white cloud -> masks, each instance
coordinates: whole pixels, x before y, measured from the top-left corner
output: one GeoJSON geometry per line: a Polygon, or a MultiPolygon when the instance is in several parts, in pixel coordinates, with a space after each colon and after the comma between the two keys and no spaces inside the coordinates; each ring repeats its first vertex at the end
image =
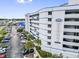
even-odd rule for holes
{"type": "Polygon", "coordinates": [[[27,3],[32,2],[32,0],[17,0],[18,3],[27,3]]]}

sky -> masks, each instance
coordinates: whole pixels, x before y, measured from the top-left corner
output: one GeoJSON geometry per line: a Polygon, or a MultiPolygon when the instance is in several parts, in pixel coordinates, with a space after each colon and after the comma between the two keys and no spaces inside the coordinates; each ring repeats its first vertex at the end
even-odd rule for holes
{"type": "Polygon", "coordinates": [[[25,14],[33,12],[41,9],[46,7],[50,7],[57,6],[62,4],[67,3],[67,0],[0,0],[0,17],[9,18],[24,18],[25,16],[25,14]]]}

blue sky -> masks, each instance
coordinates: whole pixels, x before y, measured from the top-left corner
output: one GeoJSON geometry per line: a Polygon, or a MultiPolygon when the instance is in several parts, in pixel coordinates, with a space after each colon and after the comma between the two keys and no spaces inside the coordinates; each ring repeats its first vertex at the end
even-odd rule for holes
{"type": "Polygon", "coordinates": [[[36,11],[42,8],[55,6],[60,5],[67,2],[67,0],[27,0],[29,1],[25,0],[26,1],[22,0],[0,0],[0,17],[13,18],[20,18],[24,17],[26,13],[30,13],[31,12],[36,11]]]}

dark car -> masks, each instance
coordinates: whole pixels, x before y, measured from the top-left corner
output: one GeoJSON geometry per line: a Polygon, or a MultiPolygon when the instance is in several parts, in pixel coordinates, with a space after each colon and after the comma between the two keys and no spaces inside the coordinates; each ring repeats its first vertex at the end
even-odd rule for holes
{"type": "Polygon", "coordinates": [[[29,54],[29,49],[24,49],[22,52],[23,55],[29,54]]]}
{"type": "Polygon", "coordinates": [[[34,49],[30,49],[29,52],[29,53],[33,53],[34,51],[34,49]]]}
{"type": "Polygon", "coordinates": [[[10,37],[6,38],[3,39],[5,40],[10,40],[10,37]]]}
{"type": "Polygon", "coordinates": [[[10,41],[8,40],[2,40],[2,43],[8,43],[10,41]]]}

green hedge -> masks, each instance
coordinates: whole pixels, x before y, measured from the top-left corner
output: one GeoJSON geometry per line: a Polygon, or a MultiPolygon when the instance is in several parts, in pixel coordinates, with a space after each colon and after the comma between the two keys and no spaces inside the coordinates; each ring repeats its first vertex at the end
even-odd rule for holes
{"type": "Polygon", "coordinates": [[[2,45],[2,48],[7,48],[9,46],[5,45],[2,45]]]}
{"type": "Polygon", "coordinates": [[[41,45],[41,40],[37,39],[35,39],[34,42],[39,45],[41,45]]]}
{"type": "Polygon", "coordinates": [[[38,50],[40,49],[41,51],[41,47],[37,46],[35,46],[37,51],[38,50]]]}
{"type": "Polygon", "coordinates": [[[29,41],[24,44],[24,48],[28,49],[27,48],[29,49],[34,47],[34,45],[32,41],[29,41]]]}
{"type": "Polygon", "coordinates": [[[60,55],[54,54],[52,54],[48,52],[41,50],[41,47],[37,46],[36,45],[36,50],[37,50],[41,57],[46,58],[63,58],[63,56],[60,52],[60,55]]]}
{"type": "Polygon", "coordinates": [[[1,43],[4,37],[0,37],[0,43],[1,43]]]}
{"type": "Polygon", "coordinates": [[[27,32],[23,32],[24,36],[26,39],[26,40],[31,41],[33,39],[34,39],[32,35],[27,32]]]}
{"type": "Polygon", "coordinates": [[[46,58],[52,58],[52,54],[48,52],[41,50],[41,48],[37,46],[36,45],[36,50],[37,50],[41,57],[46,58]]]}
{"type": "Polygon", "coordinates": [[[23,32],[23,29],[25,28],[21,28],[17,29],[17,32],[23,32]]]}

